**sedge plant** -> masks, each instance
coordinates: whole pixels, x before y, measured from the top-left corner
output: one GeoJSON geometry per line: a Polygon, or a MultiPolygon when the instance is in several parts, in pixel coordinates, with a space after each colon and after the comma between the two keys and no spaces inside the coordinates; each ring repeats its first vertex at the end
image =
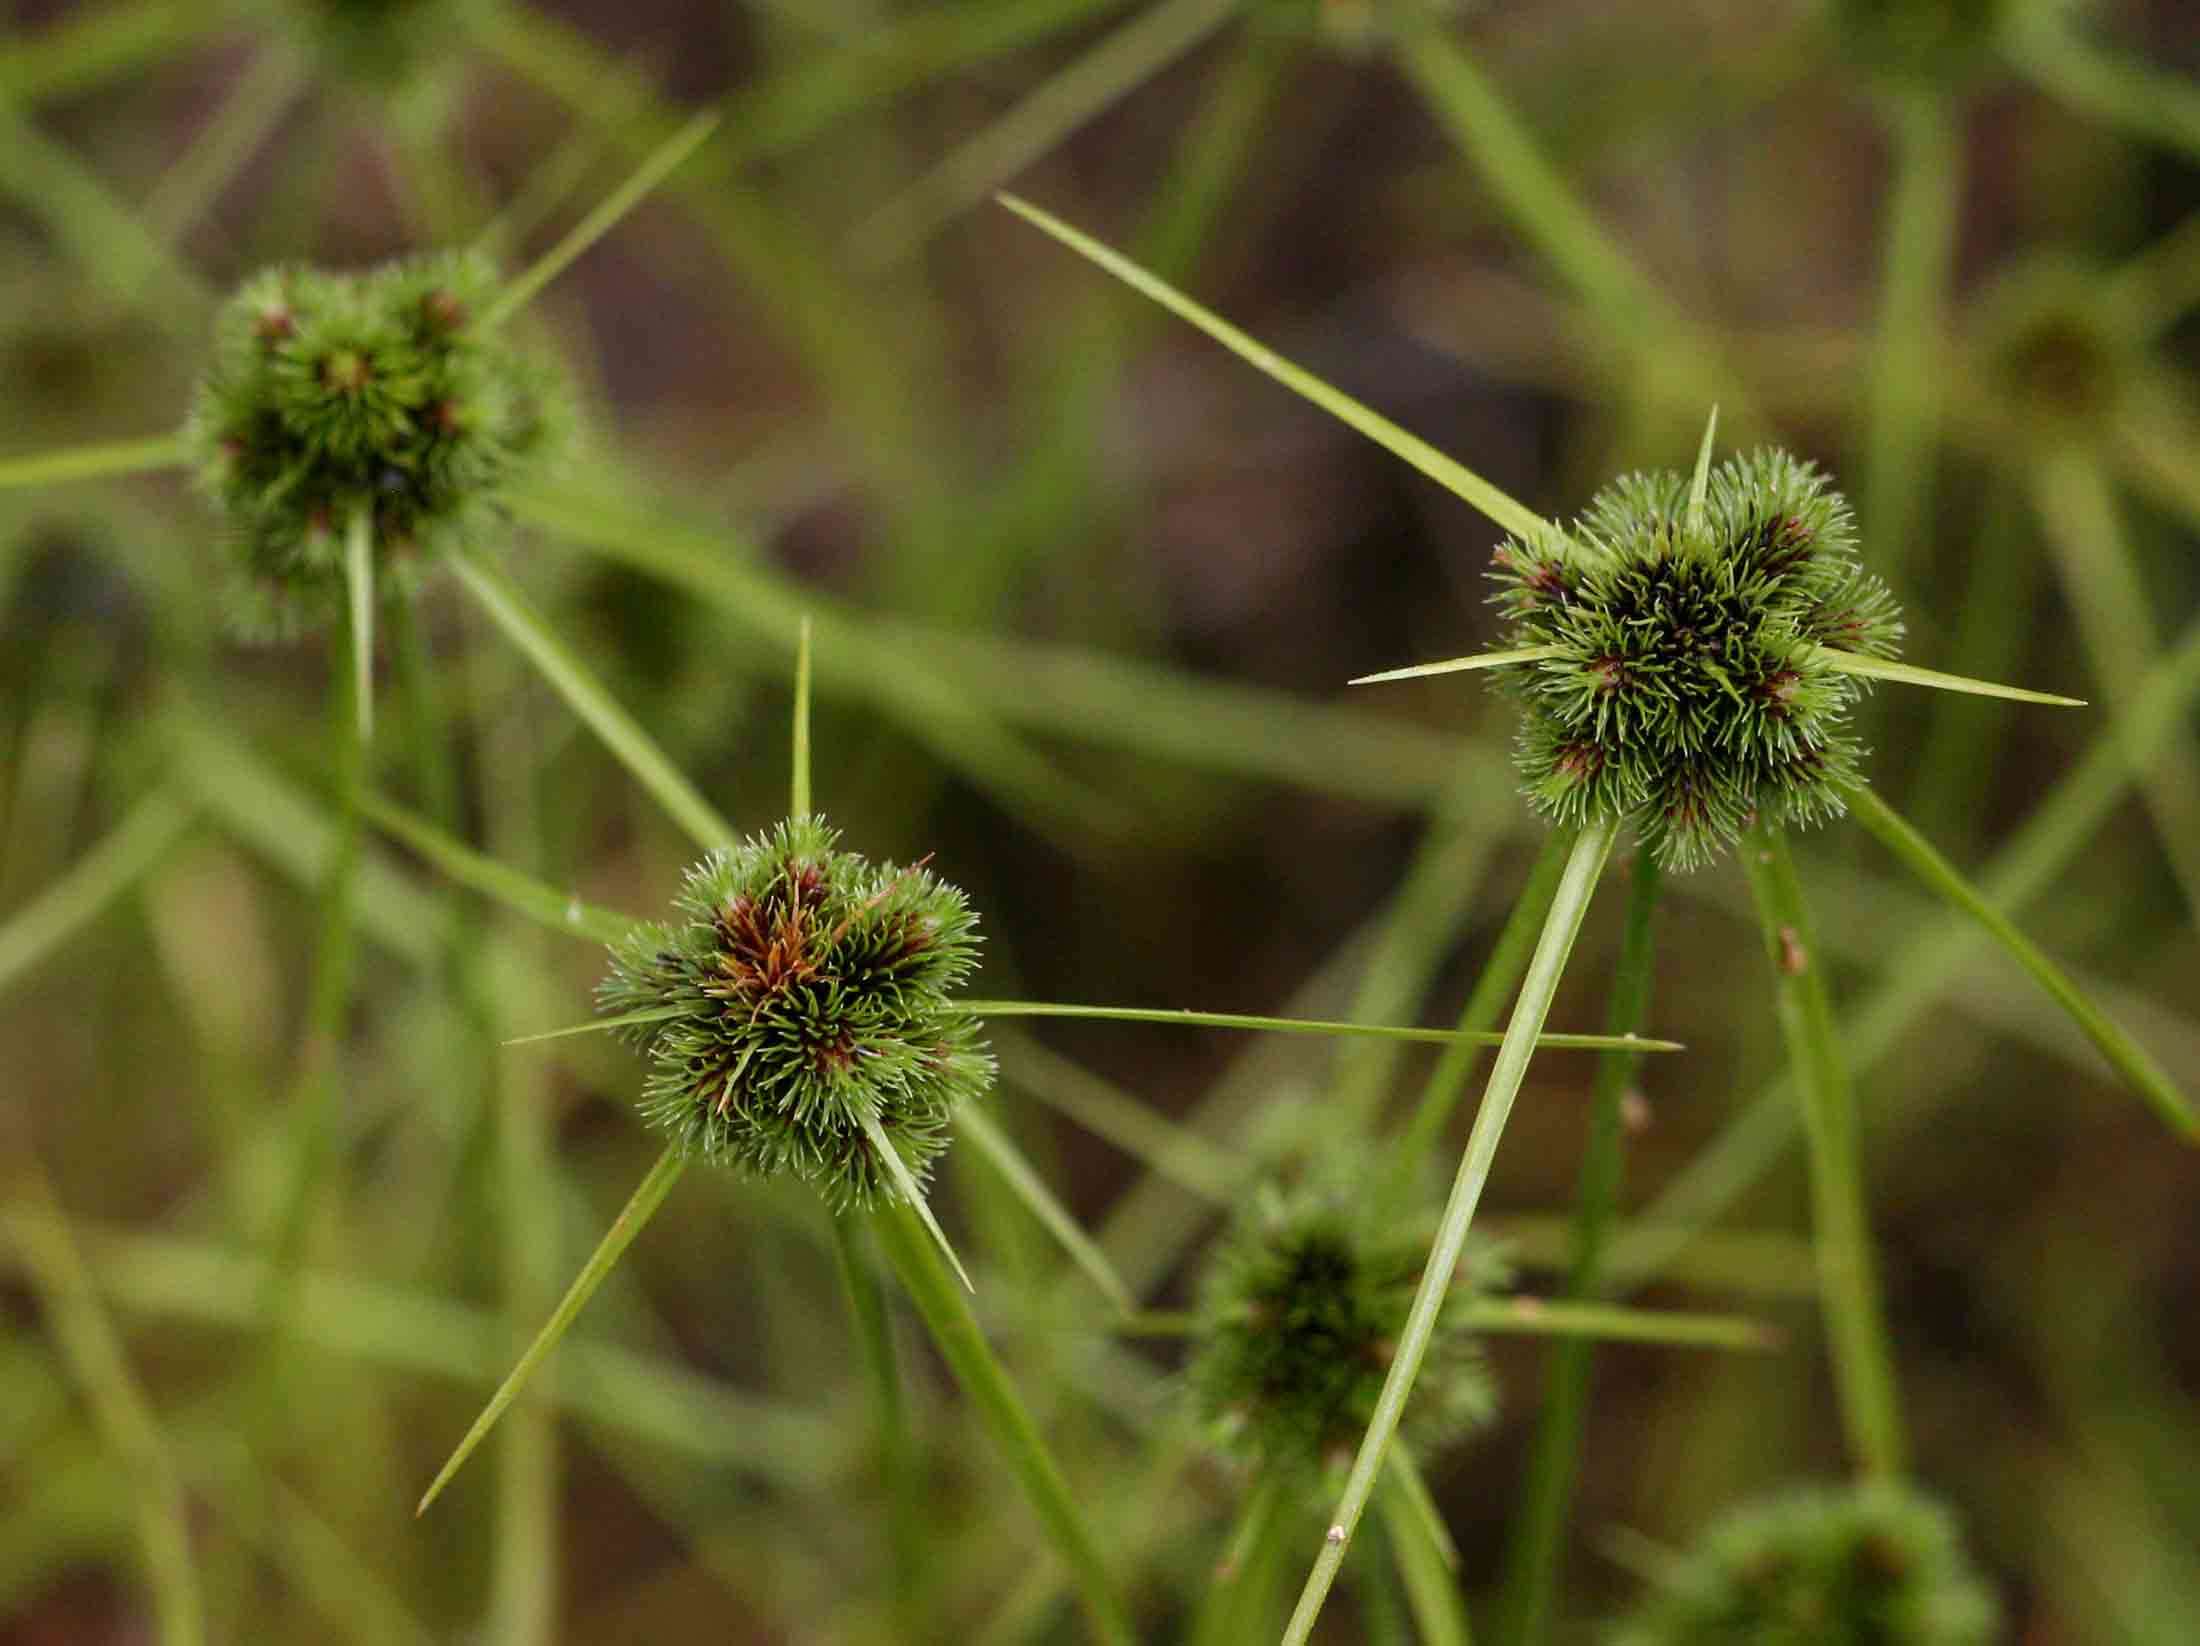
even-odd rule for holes
{"type": "Polygon", "coordinates": [[[1382,1469],[1432,1337],[1511,1107],[1598,878],[1624,828],[1663,869],[1687,872],[1737,848],[1748,871],[1778,984],[1779,1019],[1802,1093],[1829,1339],[1850,1447],[1873,1474],[1898,1477],[1907,1462],[1868,1237],[1856,1116],[1807,907],[1787,849],[1786,829],[1851,812],[1935,893],[1978,919],[2063,1007],[2114,1068],[2183,1139],[2200,1139],[2200,1121],[2164,1071],[1867,786],[1847,723],[1868,682],[1883,680],[2037,703],[2074,705],[2076,700],[1939,673],[1894,658],[1901,631],[1893,595],[1861,564],[1847,507],[1815,468],[1775,449],[1713,465],[1715,413],[1691,475],[1633,474],[1605,489],[1570,530],[1540,516],[1477,474],[1276,354],[1104,245],[1026,202],[1003,196],[1009,209],[1451,490],[1507,533],[1492,567],[1510,633],[1501,649],[1382,672],[1355,685],[1483,669],[1502,671],[1523,716],[1516,751],[1525,798],[1570,837],[1564,868],[1495,1061],[1405,1331],[1284,1640],[1307,1642],[1382,1469]]]}
{"type": "MultiPolygon", "coordinates": [[[[613,936],[597,1021],[531,1039],[607,1030],[632,1038],[649,1062],[640,1108],[669,1142],[545,1324],[421,1497],[424,1513],[502,1416],[696,1159],[756,1176],[791,1175],[816,1187],[836,1218],[861,1218],[998,1443],[1077,1583],[1091,1623],[1104,1639],[1129,1640],[1129,1624],[1079,1506],[963,1297],[970,1282],[927,1201],[925,1181],[959,1113],[990,1086],[994,1064],[982,1038],[987,1018],[1079,1018],[1446,1043],[1497,1038],[1465,1032],[1207,1012],[966,998],[957,990],[976,964],[976,923],[962,894],[923,866],[879,865],[843,848],[813,807],[810,779],[808,634],[798,655],[789,818],[772,830],[730,846],[708,828],[693,831],[709,853],[687,876],[669,922],[632,924],[601,910],[551,917],[564,931],[613,936]]],[[[517,875],[414,823],[406,834],[475,884],[537,914],[559,901],[544,889],[510,896],[517,875]]],[[[1543,1043],[1590,1049],[1671,1044],[1607,1036],[1542,1036],[1543,1043]]],[[[995,1132],[981,1154],[996,1162],[1013,1146],[995,1132]]],[[[1036,1179],[1009,1171],[1012,1188],[1036,1179]]]]}

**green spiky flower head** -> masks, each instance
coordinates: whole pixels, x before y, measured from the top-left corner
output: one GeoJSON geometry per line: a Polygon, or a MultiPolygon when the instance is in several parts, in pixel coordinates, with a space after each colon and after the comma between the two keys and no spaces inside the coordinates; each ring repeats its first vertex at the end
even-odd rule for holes
{"type": "Polygon", "coordinates": [[[407,589],[419,563],[445,546],[462,545],[496,522],[498,493],[544,457],[564,431],[563,399],[554,376],[475,323],[498,290],[495,270],[484,258],[442,254],[345,275],[306,268],[269,269],[245,283],[218,317],[213,364],[201,386],[188,428],[202,487],[222,512],[243,598],[242,627],[282,631],[327,619],[342,604],[345,531],[363,511],[371,526],[378,576],[385,593],[407,589]]]}
{"type": "Polygon", "coordinates": [[[1952,1518],[1936,1504],[1901,1486],[1872,1482],[1851,1488],[1798,1490],[1734,1512],[1713,1526],[1634,1615],[1609,1633],[1609,1646],[1983,1646],[1996,1637],[1997,1604],[1963,1553],[1952,1518]]]}
{"type": "Polygon", "coordinates": [[[879,1139],[889,1143],[917,1182],[947,1145],[947,1126],[958,1105],[987,1091],[995,1069],[977,1021],[953,997],[975,965],[979,938],[965,897],[924,868],[876,864],[836,846],[837,834],[818,817],[802,817],[709,856],[687,873],[671,922],[642,924],[611,949],[611,971],[597,991],[605,1012],[671,1011],[673,1016],[627,1030],[651,1063],[641,1099],[644,1116],[687,1152],[760,1176],[789,1173],[815,1185],[836,1211],[900,1198],[894,1174],[877,1153],[879,1139]]]}
{"type": "MultiPolygon", "coordinates": [[[[1198,1345],[1188,1371],[1195,1398],[1221,1449],[1264,1469],[1320,1474],[1346,1465],[1374,1410],[1428,1254],[1427,1230],[1370,1206],[1365,1195],[1349,1193],[1334,1175],[1322,1186],[1263,1187],[1212,1254],[1200,1291],[1198,1345]]],[[[1470,1244],[1422,1370],[1404,1430],[1409,1443],[1430,1449],[1490,1420],[1496,1409],[1496,1386],[1481,1351],[1455,1318],[1467,1302],[1507,1282],[1506,1267],[1488,1245],[1470,1244]]]]}
{"type": "Polygon", "coordinates": [[[1840,813],[1842,792],[1859,780],[1860,746],[1843,730],[1863,683],[1818,655],[1820,647],[1881,658],[1891,655],[1902,630],[1891,595],[1858,564],[1850,511],[1815,468],[1774,449],[1727,461],[1711,471],[1700,515],[1690,509],[1690,481],[1677,473],[1629,474],[1600,492],[1569,535],[1506,541],[1495,554],[1496,603],[1511,617],[1511,645],[1550,653],[1505,673],[1526,707],[1517,755],[1530,803],[1562,823],[1626,818],[1667,869],[1697,868],[1734,842],[1753,818],[1805,822],[1840,813]]]}

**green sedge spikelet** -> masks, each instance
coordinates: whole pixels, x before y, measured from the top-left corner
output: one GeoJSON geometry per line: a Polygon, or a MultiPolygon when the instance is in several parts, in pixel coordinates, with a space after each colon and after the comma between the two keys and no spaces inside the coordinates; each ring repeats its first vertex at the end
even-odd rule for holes
{"type": "Polygon", "coordinates": [[[1892,596],[1858,562],[1849,508],[1815,468],[1775,449],[1729,460],[1711,471],[1701,516],[1691,518],[1688,477],[1673,472],[1629,474],[1599,492],[1570,535],[1506,540],[1494,554],[1495,602],[1511,621],[1508,645],[1549,651],[1505,676],[1525,709],[1517,757],[1530,804],[1563,824],[1628,819],[1665,869],[1695,869],[1734,843],[1754,817],[1804,823],[1840,814],[1842,792],[1859,780],[1860,746],[1842,730],[1865,684],[1816,654],[1820,646],[1867,657],[1890,657],[1902,631],[1892,596]]]}
{"type": "Polygon", "coordinates": [[[611,971],[596,991],[600,1008],[612,1014],[668,1009],[676,1015],[619,1031],[643,1049],[651,1065],[640,1099],[644,1117],[685,1152],[759,1177],[788,1173],[814,1185],[837,1212],[900,1198],[891,1170],[876,1157],[864,1121],[874,1120],[918,1182],[946,1146],[952,1113],[989,1089],[995,1068],[977,1020],[953,999],[978,959],[976,920],[963,894],[922,867],[876,864],[836,846],[837,834],[818,817],[802,817],[710,855],[688,872],[669,923],[644,923],[610,949],[611,971]]]}
{"type": "MultiPolygon", "coordinates": [[[[1197,1347],[1189,1367],[1189,1385],[1220,1450],[1264,1469],[1314,1476],[1342,1468],[1374,1411],[1428,1253],[1425,1229],[1377,1213],[1364,1198],[1337,1187],[1281,1187],[1266,1183],[1214,1250],[1200,1290],[1197,1347]]],[[[1441,1320],[1406,1422],[1409,1443],[1432,1449],[1493,1418],[1496,1408],[1495,1382],[1476,1341],[1453,1319],[1441,1320]]],[[[1453,1318],[1468,1302],[1509,1283],[1507,1268],[1490,1247],[1470,1244],[1445,1310],[1453,1318]]]]}
{"type": "Polygon", "coordinates": [[[487,259],[439,254],[345,275],[306,268],[272,268],[245,282],[217,319],[214,355],[186,428],[200,484],[224,517],[237,585],[240,628],[281,633],[327,620],[343,605],[346,524],[362,510],[371,516],[378,580],[385,595],[405,592],[438,548],[470,544],[498,523],[497,495],[556,445],[563,431],[562,396],[552,374],[473,322],[496,295],[498,277],[487,259]]]}
{"type": "Polygon", "coordinates": [[[1996,1637],[1997,1608],[1991,1593],[1972,1569],[1948,1512],[1906,1487],[1877,1482],[1842,1488],[1797,1490],[1734,1512],[1713,1526],[1632,1617],[1609,1632],[1608,1646],[1983,1646],[1996,1637]]]}

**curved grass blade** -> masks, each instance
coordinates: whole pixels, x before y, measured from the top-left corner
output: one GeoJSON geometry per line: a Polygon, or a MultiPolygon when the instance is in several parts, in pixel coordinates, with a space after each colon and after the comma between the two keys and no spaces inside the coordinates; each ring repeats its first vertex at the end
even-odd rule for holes
{"type": "Polygon", "coordinates": [[[997,196],[1004,206],[1144,295],[1167,308],[1264,373],[1379,444],[1475,508],[1500,527],[1531,543],[1562,535],[1558,527],[1450,457],[1271,350],[1117,252],[1015,195],[997,196]]]}
{"type": "Polygon", "coordinates": [[[1746,1351],[1769,1351],[1783,1346],[1783,1334],[1766,1323],[1738,1315],[1628,1308],[1623,1306],[1529,1297],[1477,1301],[1456,1312],[1462,1326],[1482,1333],[1530,1335],[1615,1342],[1746,1351]]]}
{"type": "MultiPolygon", "coordinates": [[[[965,1009],[982,1018],[1040,1017],[1134,1022],[1320,1036],[1398,1040],[1430,1044],[1509,1044],[1513,1031],[1503,1033],[1378,1025],[1328,1020],[1284,1018],[1242,1014],[1036,1002],[979,1000],[964,1002],[965,1009]]],[[[1680,1043],[1636,1036],[1558,1033],[1536,1035],[1534,1045],[1539,1049],[1657,1051],[1684,1050],[1680,1043]]]]}
{"type": "Polygon", "coordinates": [[[514,1400],[530,1376],[567,1331],[626,1250],[654,1214],[687,1164],[685,1156],[669,1148],[650,1169],[567,1291],[556,1310],[518,1361],[420,1499],[415,1516],[424,1514],[514,1400]]]}
{"type": "Polygon", "coordinates": [[[627,934],[636,923],[632,918],[561,892],[453,838],[424,819],[371,792],[362,798],[362,812],[369,822],[428,861],[446,877],[547,928],[590,941],[612,943],[627,934]]]}
{"type": "Polygon", "coordinates": [[[186,467],[191,459],[182,435],[172,434],[129,440],[85,445],[0,459],[0,490],[58,484],[78,480],[107,478],[186,467]]]}
{"type": "Polygon", "coordinates": [[[1108,1646],[1132,1646],[1135,1637],[1083,1513],[1004,1368],[993,1353],[968,1305],[918,1217],[922,1202],[895,1201],[873,1215],[873,1230],[938,1348],[1034,1508],[1052,1544],[1074,1577],[1096,1635],[1108,1646]]]}
{"type": "Polygon", "coordinates": [[[706,848],[729,844],[738,838],[737,832],[702,796],[623,707],[618,704],[506,578],[471,557],[452,550],[445,557],[468,590],[498,626],[678,824],[706,848]]]}
{"type": "Polygon", "coordinates": [[[2150,1054],[2088,1000],[2068,976],[2024,935],[2006,915],[1869,787],[1859,787],[1847,796],[1849,807],[1860,823],[1930,889],[1975,920],[2058,1003],[2116,1071],[2176,1132],[2189,1141],[2200,1142],[2200,1114],[2150,1054]]]}
{"type": "Polygon", "coordinates": [[[1557,656],[1562,648],[1555,645],[1543,645],[1496,652],[1473,654],[1440,661],[1402,667],[1349,679],[1347,684],[1355,686],[1395,681],[1535,662],[1557,656]]]}
{"type": "Polygon", "coordinates": [[[1590,826],[1577,835],[1499,1050],[1398,1347],[1318,1556],[1284,1635],[1286,1646],[1306,1646],[1379,1476],[1447,1294],[1507,1120],[1597,882],[1616,839],[1616,824],[1590,826]]]}
{"type": "Polygon", "coordinates": [[[1058,1200],[1014,1142],[973,1106],[966,1105],[957,1117],[957,1127],[1070,1258],[1120,1312],[1128,1314],[1136,1309],[1135,1299],[1106,1256],[1058,1200]]]}
{"type": "Polygon", "coordinates": [[[1818,645],[1809,652],[1810,659],[1849,674],[1969,694],[2055,706],[2085,707],[2085,700],[1957,676],[1893,660],[1861,655],[1818,645]]]}
{"type": "Polygon", "coordinates": [[[540,258],[507,285],[476,323],[480,331],[492,330],[507,320],[608,232],[715,131],[722,117],[718,111],[708,110],[694,115],[642,161],[631,175],[540,258]]]}

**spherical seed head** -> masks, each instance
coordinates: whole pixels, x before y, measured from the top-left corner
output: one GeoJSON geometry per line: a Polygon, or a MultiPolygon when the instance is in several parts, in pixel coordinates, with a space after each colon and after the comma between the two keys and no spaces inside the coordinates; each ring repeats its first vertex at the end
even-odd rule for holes
{"type": "MultiPolygon", "coordinates": [[[[1373,1214],[1362,1197],[1337,1188],[1283,1190],[1265,1187],[1213,1252],[1201,1287],[1197,1347],[1189,1369],[1190,1384],[1218,1449],[1262,1467],[1319,1475],[1350,1459],[1372,1415],[1409,1311],[1428,1249],[1425,1232],[1373,1214]]],[[[1490,1420],[1496,1410],[1496,1386],[1478,1346],[1457,1321],[1467,1301],[1506,1282],[1505,1267],[1489,1246],[1469,1246],[1462,1279],[1450,1293],[1406,1415],[1406,1438],[1418,1447],[1434,1447],[1490,1420]]]]}
{"type": "Polygon", "coordinates": [[[1736,1511],[1714,1526],[1632,1617],[1612,1633],[1610,1646],[1741,1646],[1745,1643],[1810,1642],[1818,1646],[1983,1646],[1997,1634],[1997,1605],[1962,1550],[1953,1521],[1941,1507],[1907,1489],[1883,1483],[1798,1491],[1736,1511]]]}
{"type": "Polygon", "coordinates": [[[485,259],[448,255],[411,260],[352,275],[285,267],[254,276],[225,306],[217,322],[214,356],[188,424],[202,486],[226,518],[242,627],[280,632],[324,620],[342,606],[346,525],[363,509],[371,516],[377,570],[386,593],[407,588],[420,562],[444,547],[463,545],[498,523],[498,494],[556,447],[564,432],[563,400],[553,375],[469,324],[496,291],[496,274],[485,259]]]}
{"type": "Polygon", "coordinates": [[[1700,522],[1689,523],[1689,479],[1676,473],[1630,474],[1601,491],[1568,537],[1503,543],[1495,555],[1496,602],[1512,620],[1509,646],[1555,648],[1555,656],[1504,671],[1525,709],[1517,756],[1530,802],[1565,824],[1626,819],[1667,869],[1697,868],[1734,842],[1753,819],[1804,823],[1840,813],[1842,792],[1859,780],[1860,746],[1842,730],[1864,683],[1813,654],[1819,646],[1878,657],[1892,656],[1902,630],[1891,595],[1858,564],[1850,511],[1815,468],[1774,449],[1727,461],[1712,471],[1700,522]]]}
{"type": "Polygon", "coordinates": [[[760,1176],[790,1173],[815,1185],[836,1211],[894,1200],[901,1195],[889,1166],[877,1157],[863,1121],[873,1119],[919,1183],[948,1142],[947,1126],[958,1105],[987,1091],[995,1069],[977,1021],[952,998],[975,964],[979,938],[964,894],[921,868],[878,864],[836,847],[837,834],[817,817],[802,817],[706,858],[687,873],[672,922],[643,924],[611,948],[611,972],[597,990],[600,1008],[613,1014],[672,1007],[675,1017],[622,1031],[646,1052],[651,1067],[640,1099],[644,1115],[686,1152],[760,1176]]]}

